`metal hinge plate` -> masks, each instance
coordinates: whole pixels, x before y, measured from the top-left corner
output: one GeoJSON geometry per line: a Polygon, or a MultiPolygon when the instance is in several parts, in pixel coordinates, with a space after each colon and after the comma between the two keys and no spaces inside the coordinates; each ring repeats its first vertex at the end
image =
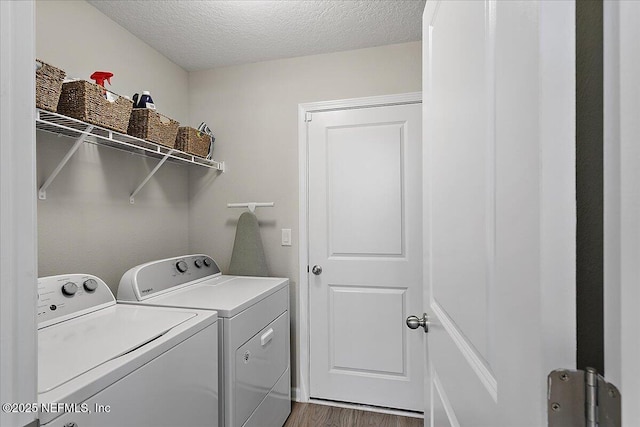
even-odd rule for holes
{"type": "Polygon", "coordinates": [[[608,382],[591,367],[584,370],[554,370],[548,376],[548,427],[621,427],[621,403],[620,394],[617,388],[608,382]]]}
{"type": "Polygon", "coordinates": [[[312,113],[308,112],[306,112],[305,115],[305,122],[311,122],[312,120],[312,113]]]}

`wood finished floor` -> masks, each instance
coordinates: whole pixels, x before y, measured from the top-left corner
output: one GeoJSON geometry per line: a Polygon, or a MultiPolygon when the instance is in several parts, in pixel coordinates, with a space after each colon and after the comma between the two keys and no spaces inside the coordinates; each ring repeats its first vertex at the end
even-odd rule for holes
{"type": "Polygon", "coordinates": [[[367,411],[314,404],[292,402],[292,411],[284,426],[285,427],[423,427],[423,419],[376,413],[367,411]]]}

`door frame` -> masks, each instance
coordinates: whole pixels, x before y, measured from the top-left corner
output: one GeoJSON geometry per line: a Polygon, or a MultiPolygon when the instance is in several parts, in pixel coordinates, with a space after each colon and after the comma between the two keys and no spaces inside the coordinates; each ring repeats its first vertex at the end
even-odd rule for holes
{"type": "Polygon", "coordinates": [[[635,47],[639,32],[635,19],[640,11],[640,5],[634,2],[604,2],[603,8],[604,78],[604,271],[604,320],[605,378],[619,388],[622,396],[622,414],[623,426],[637,425],[640,420],[640,408],[635,404],[640,398],[640,368],[637,362],[640,357],[640,337],[637,332],[640,321],[640,313],[637,309],[640,293],[637,285],[640,275],[637,261],[640,256],[640,192],[637,187],[640,180],[640,148],[637,143],[640,127],[637,122],[640,106],[636,78],[640,70],[640,55],[635,47]]]}
{"type": "Polygon", "coordinates": [[[422,103],[422,91],[409,93],[345,99],[339,100],[298,104],[298,140],[299,198],[299,227],[298,240],[299,262],[299,280],[297,296],[297,304],[295,341],[295,346],[297,354],[296,379],[296,387],[292,389],[292,396],[295,401],[302,402],[310,402],[309,386],[310,382],[310,347],[309,324],[309,298],[308,261],[308,133],[307,118],[308,114],[330,111],[410,104],[422,103]]]}
{"type": "MultiPolygon", "coordinates": [[[[37,335],[36,312],[37,289],[36,150],[35,109],[35,1],[0,2],[0,29],[3,35],[0,41],[0,85],[2,94],[0,98],[0,203],[0,279],[0,376],[4,379],[0,385],[0,401],[4,403],[37,402],[37,335]]],[[[0,425],[37,426],[37,413],[13,413],[2,411],[0,417],[0,425]]]]}

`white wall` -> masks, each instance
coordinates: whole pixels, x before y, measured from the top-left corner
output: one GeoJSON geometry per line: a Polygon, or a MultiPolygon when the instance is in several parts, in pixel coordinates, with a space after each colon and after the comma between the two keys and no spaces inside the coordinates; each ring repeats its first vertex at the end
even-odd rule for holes
{"type": "MultiPolygon", "coordinates": [[[[86,143],[73,157],[47,191],[47,200],[38,202],[38,216],[39,276],[76,272],[91,273],[103,278],[115,293],[121,274],[132,266],[150,260],[188,252],[188,168],[167,163],[137,196],[135,205],[129,205],[128,197],[158,161],[86,143]]],[[[113,71],[111,90],[122,95],[131,95],[142,90],[150,90],[159,111],[184,123],[188,123],[188,73],[134,36],[84,1],[36,1],[36,57],[65,70],[68,76],[86,79],[96,70],[113,71]]],[[[40,186],[73,143],[69,138],[58,138],[39,131],[37,135],[37,179],[40,186]]]]}
{"type": "Polygon", "coordinates": [[[56,0],[36,0],[36,54],[38,58],[66,71],[68,77],[90,80],[90,75],[97,70],[113,72],[112,85],[104,84],[107,88],[118,94],[130,96],[143,90],[149,90],[159,111],[183,123],[188,123],[188,73],[83,0],[60,1],[56,0]]]}
{"type": "MultiPolygon", "coordinates": [[[[275,208],[258,208],[257,214],[261,224],[262,238],[271,275],[287,277],[291,279],[291,321],[297,318],[297,286],[299,282],[298,259],[298,146],[297,108],[299,103],[421,91],[421,42],[413,42],[374,48],[272,61],[194,72],[189,74],[189,111],[193,122],[207,121],[216,135],[215,158],[226,161],[228,172],[216,177],[204,176],[197,169],[190,172],[189,246],[192,252],[202,252],[212,255],[225,271],[229,265],[239,210],[226,208],[226,204],[232,202],[258,201],[275,202],[275,208]],[[292,228],[293,247],[280,247],[281,228],[292,228]]],[[[296,343],[292,343],[292,366],[295,373],[296,343]]],[[[295,338],[296,326],[293,322],[291,336],[295,338]]]]}

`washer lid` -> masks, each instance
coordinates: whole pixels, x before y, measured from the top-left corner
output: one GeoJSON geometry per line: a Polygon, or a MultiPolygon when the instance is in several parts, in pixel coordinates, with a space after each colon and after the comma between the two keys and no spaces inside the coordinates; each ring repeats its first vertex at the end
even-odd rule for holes
{"type": "Polygon", "coordinates": [[[151,305],[160,306],[216,310],[219,316],[227,318],[232,317],[254,304],[284,287],[288,284],[288,279],[284,278],[250,277],[240,276],[219,276],[210,280],[204,280],[194,285],[183,288],[147,299],[143,302],[151,305]]]}
{"type": "Polygon", "coordinates": [[[38,393],[45,393],[81,375],[102,364],[132,351],[163,335],[171,329],[196,316],[196,313],[181,311],[161,311],[142,306],[115,305],[92,313],[38,330],[38,393]]]}

